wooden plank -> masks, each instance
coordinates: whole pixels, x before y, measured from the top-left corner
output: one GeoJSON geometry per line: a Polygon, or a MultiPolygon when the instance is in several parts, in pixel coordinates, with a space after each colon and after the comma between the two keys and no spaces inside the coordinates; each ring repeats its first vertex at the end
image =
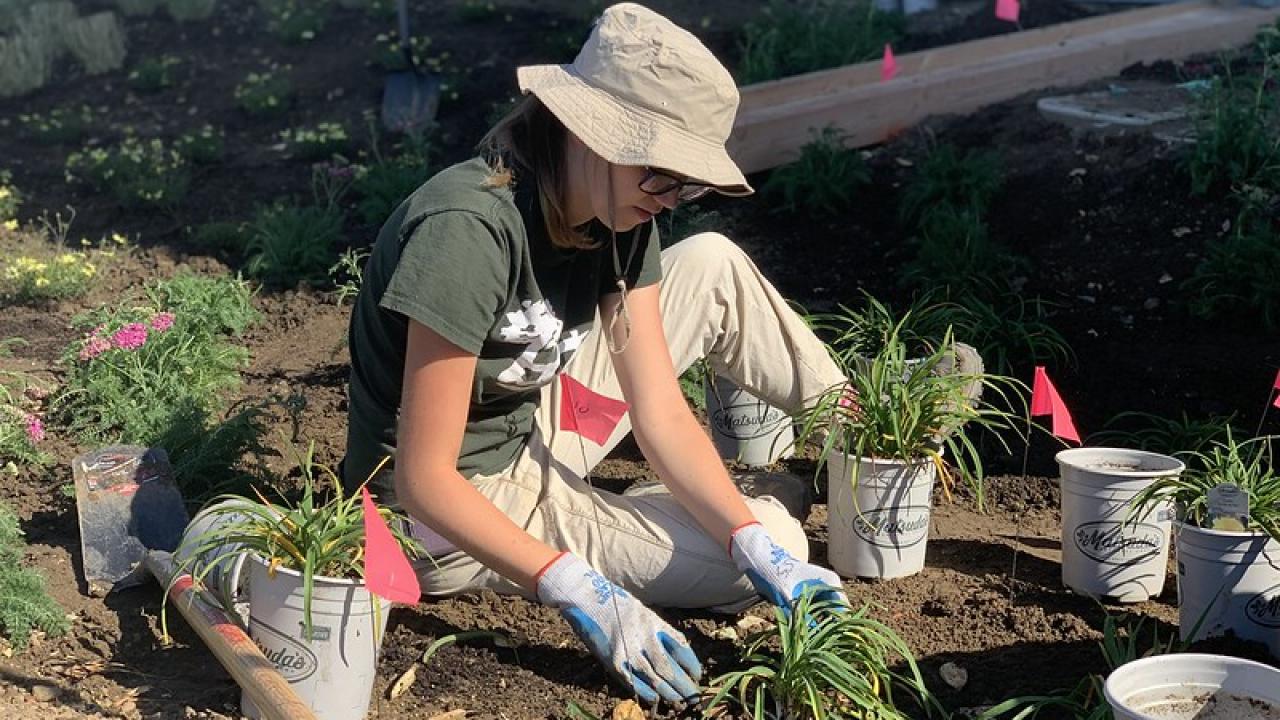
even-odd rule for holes
{"type": "MultiPolygon", "coordinates": [[[[1190,2],[1179,12],[1147,17],[1141,24],[1126,23],[1079,34],[1067,31],[1058,42],[1005,53],[970,53],[974,60],[912,73],[900,69],[899,78],[885,84],[879,81],[879,61],[841,69],[865,79],[843,91],[793,96],[794,100],[740,109],[728,150],[745,172],[754,172],[789,162],[819,127],[835,126],[848,135],[851,146],[879,143],[931,115],[968,112],[1033,90],[1073,85],[1114,74],[1135,63],[1178,58],[1239,46],[1251,41],[1259,27],[1280,17],[1280,9],[1222,8],[1190,2]]],[[[920,63],[904,65],[909,55],[899,59],[899,67],[921,67],[920,63]]],[[[1169,10],[1177,6],[1161,6],[1156,10],[1169,10]]]]}

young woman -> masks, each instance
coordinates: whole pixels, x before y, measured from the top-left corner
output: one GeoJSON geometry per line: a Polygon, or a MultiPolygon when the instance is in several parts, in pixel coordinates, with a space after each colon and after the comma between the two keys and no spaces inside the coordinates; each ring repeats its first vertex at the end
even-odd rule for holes
{"type": "Polygon", "coordinates": [[[350,424],[343,479],[354,488],[369,477],[380,498],[405,510],[432,557],[421,564],[424,593],[442,595],[483,588],[520,594],[558,608],[591,650],[645,701],[696,696],[701,666],[683,637],[647,606],[740,608],[761,597],[786,608],[811,584],[842,600],[836,574],[808,563],[806,539],[800,525],[773,498],[747,499],[739,493],[678,389],[678,374],[704,356],[716,371],[785,410],[799,411],[808,399],[845,379],[817,339],[741,251],[719,234],[701,234],[660,251],[655,216],[710,191],[743,196],[753,192],[725,150],[739,98],[731,76],[696,38],[641,5],[608,7],[572,65],[521,67],[517,79],[528,98],[485,136],[482,156],[441,171],[398,207],[379,234],[351,320],[350,424]],[[629,430],[670,493],[633,497],[593,491],[583,478],[629,430]],[[602,446],[559,427],[565,375],[602,395],[629,403],[629,411],[602,446]]]}

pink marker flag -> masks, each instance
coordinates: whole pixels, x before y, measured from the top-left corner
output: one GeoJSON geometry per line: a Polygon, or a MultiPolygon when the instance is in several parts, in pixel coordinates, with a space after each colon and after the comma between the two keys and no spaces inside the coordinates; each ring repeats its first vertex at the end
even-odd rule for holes
{"type": "Polygon", "coordinates": [[[594,392],[565,373],[561,378],[561,398],[560,429],[576,432],[598,445],[604,445],[621,419],[628,409],[627,403],[604,396],[594,392]]]}
{"type": "Polygon", "coordinates": [[[364,560],[364,580],[369,591],[390,601],[413,605],[419,601],[421,593],[417,576],[400,546],[383,520],[367,488],[362,487],[365,537],[364,560]]]}
{"type": "Polygon", "coordinates": [[[995,15],[998,19],[1009,22],[1018,23],[1020,12],[1020,4],[1019,0],[996,0],[995,15]]]}
{"type": "Polygon", "coordinates": [[[886,82],[894,78],[899,70],[890,44],[886,43],[884,50],[881,72],[881,81],[886,82]]]}
{"type": "Polygon", "coordinates": [[[1031,416],[1052,415],[1051,431],[1056,436],[1080,443],[1080,438],[1067,407],[1049,378],[1043,366],[1037,366],[1035,370],[1030,411],[1031,416]]]}
{"type": "MultiPolygon", "coordinates": [[[[1273,390],[1280,390],[1280,370],[1278,370],[1275,380],[1273,382],[1273,390]]],[[[1280,408],[1280,393],[1277,393],[1271,404],[1276,408],[1280,408]]]]}

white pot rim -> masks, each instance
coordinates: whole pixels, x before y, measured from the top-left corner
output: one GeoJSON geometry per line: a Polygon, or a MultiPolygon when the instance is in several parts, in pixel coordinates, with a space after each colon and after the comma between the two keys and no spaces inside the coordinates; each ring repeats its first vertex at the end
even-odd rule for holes
{"type": "MultiPolygon", "coordinates": [[[[317,574],[313,576],[313,582],[323,582],[327,585],[364,587],[366,581],[362,578],[340,578],[317,574]]],[[[295,578],[301,583],[303,573],[294,569],[280,566],[275,569],[274,573],[282,573],[295,578]]],[[[267,566],[266,559],[256,552],[245,552],[246,559],[263,566],[267,566]]]]}
{"type": "Polygon", "coordinates": [[[908,460],[904,460],[900,458],[885,458],[873,456],[862,456],[856,455],[840,450],[837,448],[833,448],[828,455],[843,455],[846,460],[858,462],[868,462],[875,465],[892,466],[900,466],[907,467],[934,463],[931,457],[923,455],[914,457],[908,460]]]}
{"type": "Polygon", "coordinates": [[[1191,531],[1215,537],[1243,539],[1253,539],[1270,538],[1269,534],[1261,530],[1248,530],[1244,531],[1222,530],[1201,527],[1175,518],[1173,522],[1175,534],[1185,531],[1191,531]]]}
{"type": "MultiPolygon", "coordinates": [[[[1104,696],[1113,709],[1122,709],[1127,714],[1146,720],[1161,720],[1160,718],[1142,713],[1127,705],[1128,697],[1122,699],[1117,696],[1115,686],[1124,683],[1130,676],[1157,672],[1152,668],[1164,665],[1186,666],[1191,665],[1216,666],[1226,671],[1233,667],[1241,669],[1249,668],[1259,673],[1280,678],[1280,670],[1268,664],[1236,657],[1204,653],[1172,653],[1144,658],[1126,663],[1110,673],[1104,683],[1104,696]]],[[[1269,698],[1256,698],[1268,702],[1275,702],[1269,698]]]]}
{"type": "Polygon", "coordinates": [[[1129,478],[1153,478],[1179,474],[1185,470],[1185,463],[1171,456],[1142,450],[1108,447],[1079,447],[1059,451],[1055,456],[1055,461],[1081,471],[1110,476],[1129,478]],[[1155,469],[1142,469],[1102,468],[1086,465],[1078,459],[1083,456],[1095,456],[1101,454],[1120,454],[1140,460],[1154,461],[1171,465],[1171,467],[1155,469]]]}

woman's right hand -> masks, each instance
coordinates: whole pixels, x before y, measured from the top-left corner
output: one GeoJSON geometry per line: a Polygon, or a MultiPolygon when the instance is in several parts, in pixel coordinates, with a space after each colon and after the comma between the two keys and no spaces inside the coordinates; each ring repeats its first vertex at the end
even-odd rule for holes
{"type": "Polygon", "coordinates": [[[543,569],[537,579],[537,592],[540,602],[558,609],[585,644],[604,663],[646,703],[656,703],[660,697],[671,702],[692,701],[698,697],[702,666],[683,635],[628,593],[607,579],[575,554],[564,552],[543,569]]]}

